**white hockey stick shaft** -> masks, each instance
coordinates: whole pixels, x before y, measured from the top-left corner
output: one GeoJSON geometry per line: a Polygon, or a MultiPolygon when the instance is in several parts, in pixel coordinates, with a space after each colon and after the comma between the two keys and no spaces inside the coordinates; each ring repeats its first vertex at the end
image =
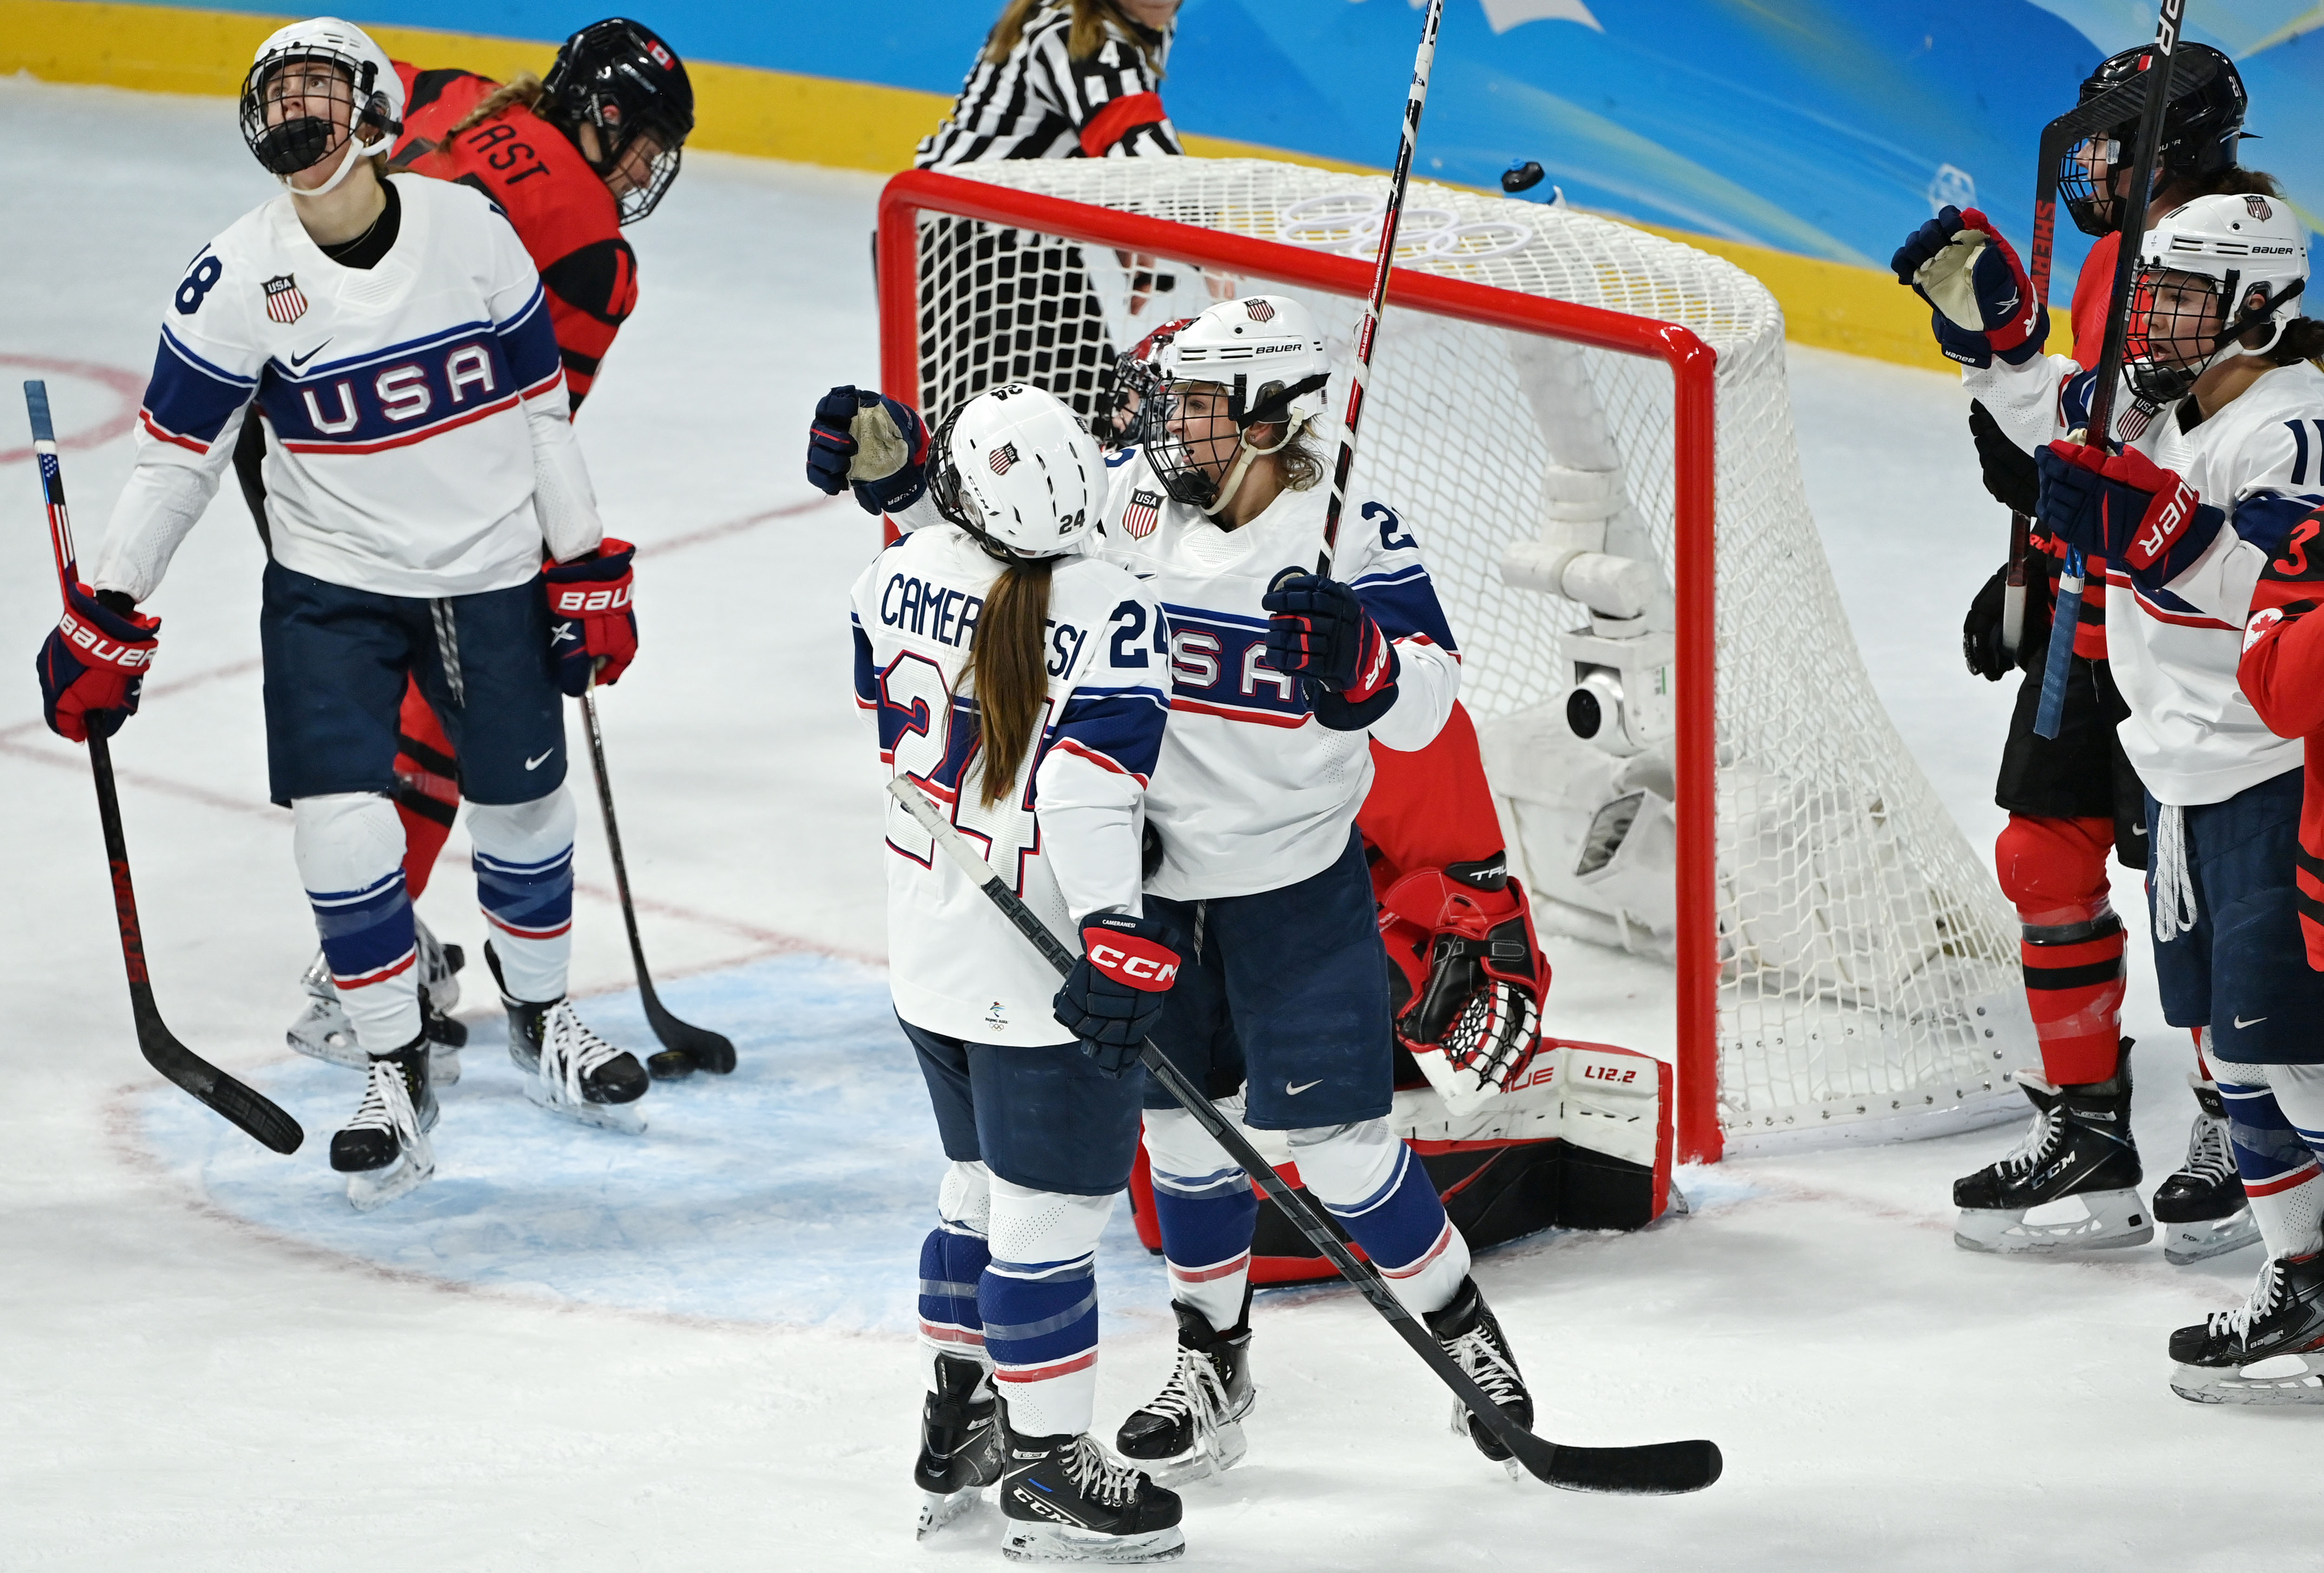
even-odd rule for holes
{"type": "Polygon", "coordinates": [[[1339,449],[1333,472],[1316,576],[1329,578],[1353,461],[1366,386],[1388,288],[1443,7],[1443,0],[1429,0],[1404,114],[1400,145],[1391,179],[1391,189],[1383,215],[1371,289],[1359,329],[1339,449]]]}

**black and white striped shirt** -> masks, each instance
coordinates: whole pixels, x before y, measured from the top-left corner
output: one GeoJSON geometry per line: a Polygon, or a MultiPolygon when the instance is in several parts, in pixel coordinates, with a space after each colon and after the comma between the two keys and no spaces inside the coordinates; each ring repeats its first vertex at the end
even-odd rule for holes
{"type": "MultiPolygon", "coordinates": [[[[980,52],[950,116],[919,145],[914,165],[929,169],[989,160],[1180,154],[1182,150],[1157,93],[1157,77],[1137,42],[1109,22],[1106,39],[1094,54],[1076,59],[1068,54],[1072,0],[1052,0],[1028,21],[1015,48],[997,64],[980,52]]],[[[1158,64],[1167,53],[1170,33],[1146,36],[1158,64]]]]}

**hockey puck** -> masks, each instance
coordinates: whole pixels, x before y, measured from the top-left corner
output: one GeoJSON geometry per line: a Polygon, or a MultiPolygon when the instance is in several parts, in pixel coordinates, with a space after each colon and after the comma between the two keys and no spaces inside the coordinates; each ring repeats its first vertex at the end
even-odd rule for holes
{"type": "Polygon", "coordinates": [[[685,1049],[667,1049],[652,1054],[647,1062],[650,1074],[654,1080],[677,1080],[691,1078],[696,1068],[693,1056],[685,1049]]]}
{"type": "Polygon", "coordinates": [[[1515,194],[1527,190],[1539,184],[1545,179],[1545,170],[1539,162],[1532,161],[1523,161],[1512,163],[1500,176],[1500,185],[1505,192],[1515,194]]]}

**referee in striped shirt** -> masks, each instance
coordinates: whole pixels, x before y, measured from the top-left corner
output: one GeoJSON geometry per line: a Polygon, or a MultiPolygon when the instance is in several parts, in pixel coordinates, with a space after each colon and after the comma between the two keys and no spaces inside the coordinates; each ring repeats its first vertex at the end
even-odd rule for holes
{"type": "MultiPolygon", "coordinates": [[[[1158,92],[1179,0],[1009,0],[966,79],[951,115],[918,146],[915,167],[939,169],[990,160],[1091,157],[1176,156],[1183,153],[1158,92]]],[[[990,332],[960,365],[923,367],[931,419],[989,387],[1010,381],[1030,381],[1056,393],[1087,421],[1108,404],[1115,352],[1078,247],[1056,239],[964,219],[933,219],[922,229],[920,273],[923,312],[989,314],[990,332]]],[[[1154,273],[1152,259],[1118,254],[1133,299],[1174,287],[1171,276],[1154,273]]]]}

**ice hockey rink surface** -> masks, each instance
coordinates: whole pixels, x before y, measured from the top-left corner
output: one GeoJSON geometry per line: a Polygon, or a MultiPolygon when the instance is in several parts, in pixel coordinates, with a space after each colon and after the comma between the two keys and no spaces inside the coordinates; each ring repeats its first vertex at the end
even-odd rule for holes
{"type": "MultiPolygon", "coordinates": [[[[188,257],[272,188],[240,147],[230,103],[0,81],[0,167],[16,214],[0,266],[0,707],[5,1094],[0,1121],[0,1569],[850,1569],[998,1566],[995,1508],[915,1544],[913,1281],[941,1160],[918,1077],[886,1006],[878,763],[850,697],[844,593],[877,541],[871,520],[805,484],[803,424],[823,388],[878,378],[868,247],[876,178],[699,154],[635,243],[643,300],[577,426],[610,530],[641,543],[641,661],[600,704],[649,949],[672,1009],[735,1038],[737,1075],[654,1089],[640,1139],[556,1123],[521,1098],[487,979],[467,975],[465,1077],[446,1096],[434,1181],[374,1216],[352,1213],[325,1152],[360,1084],[283,1046],[314,931],[290,860],[289,814],[266,805],[256,632],[260,547],[230,481],[151,606],[166,620],[161,664],[115,751],[156,992],[180,1037],[290,1108],[309,1136],[293,1159],[268,1154],[152,1074],[135,1052],[84,754],[45,732],[30,663],[57,603],[15,382],[49,379],[83,547],[93,551],[120,483],[160,311],[188,257]]],[[[2258,1252],[2177,1270],[2153,1246],[2096,1263],[1999,1262],[1953,1247],[1949,1182],[2015,1141],[2015,1126],[1905,1146],[1737,1161],[1679,1172],[1693,1210],[1634,1235],[1545,1235],[1480,1256],[1477,1270],[1527,1371],[1545,1436],[1592,1444],[1710,1436],[1726,1450],[1725,1478],[1690,1499],[1587,1498],[1508,1478],[1448,1431],[1450,1400],[1354,1293],[1334,1287],[1260,1296],[1249,1460],[1186,1496],[1188,1568],[2169,1569],[2314,1565],[2317,1437],[2309,1413],[2190,1406],[2166,1389],[2165,1333],[2242,1297],[2258,1252]]],[[[1960,612],[2002,551],[2006,520],[1982,493],[1950,378],[1794,347],[1791,387],[1811,499],[1875,685],[1980,856],[2002,821],[1988,795],[2011,695],[1962,670],[1960,612]]],[[[1172,1357],[1162,1268],[1136,1245],[1123,1205],[1102,1254],[1101,1432],[1153,1393],[1172,1357]]],[[[1551,1031],[1668,1052],[1667,971],[1577,942],[1554,943],[1551,1031]]],[[[608,1037],[647,1048],[586,772],[573,985],[608,1037]]],[[[2189,1115],[2187,1039],[2163,1024],[2140,938],[2128,1007],[2149,1186],[2178,1164],[2189,1115]]],[[[456,837],[420,910],[446,939],[478,946],[464,837],[456,837]]],[[[2143,936],[2137,885],[2117,874],[2116,904],[2143,936]]]]}

